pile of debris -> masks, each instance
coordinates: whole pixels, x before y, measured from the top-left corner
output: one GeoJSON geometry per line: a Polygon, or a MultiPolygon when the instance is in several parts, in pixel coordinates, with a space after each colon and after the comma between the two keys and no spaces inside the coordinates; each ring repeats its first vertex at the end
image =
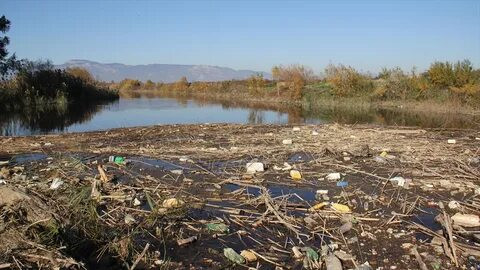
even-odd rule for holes
{"type": "Polygon", "coordinates": [[[250,269],[434,269],[477,269],[480,265],[480,199],[480,162],[480,132],[467,130],[449,131],[338,126],[334,125],[290,127],[280,126],[194,125],[127,129],[99,132],[16,138],[0,138],[0,143],[6,146],[0,154],[0,227],[0,268],[28,268],[109,269],[113,268],[146,269],[163,267],[169,269],[221,269],[227,268],[250,269]]]}

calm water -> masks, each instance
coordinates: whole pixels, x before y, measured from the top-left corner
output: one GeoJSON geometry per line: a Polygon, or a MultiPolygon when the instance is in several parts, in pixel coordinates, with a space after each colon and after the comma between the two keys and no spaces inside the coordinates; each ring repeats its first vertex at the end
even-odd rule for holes
{"type": "Polygon", "coordinates": [[[453,114],[429,114],[414,113],[398,110],[380,110],[364,109],[356,110],[348,109],[328,108],[311,111],[307,111],[300,108],[283,107],[268,105],[241,104],[232,102],[204,100],[187,98],[155,97],[141,97],[137,98],[122,98],[110,104],[73,106],[63,111],[35,111],[27,109],[21,113],[10,114],[0,113],[0,135],[22,135],[103,130],[112,128],[169,124],[215,123],[282,124],[289,123],[293,124],[306,123],[312,123],[316,124],[332,122],[345,123],[370,123],[374,124],[431,127],[476,128],[480,127],[480,120],[478,116],[472,116],[453,114]]]}

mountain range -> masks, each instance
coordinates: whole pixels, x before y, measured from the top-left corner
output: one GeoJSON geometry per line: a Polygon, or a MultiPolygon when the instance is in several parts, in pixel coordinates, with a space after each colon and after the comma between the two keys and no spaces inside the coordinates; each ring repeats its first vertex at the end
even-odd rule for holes
{"type": "Polygon", "coordinates": [[[97,79],[103,81],[119,81],[126,78],[144,81],[149,80],[156,82],[174,82],[185,76],[189,82],[198,81],[218,81],[236,79],[244,79],[259,73],[263,74],[265,78],[270,79],[271,75],[265,72],[260,72],[249,70],[237,70],[226,67],[203,65],[186,65],[164,64],[130,65],[115,63],[102,63],[86,60],[71,60],[61,65],[57,65],[56,68],[64,69],[71,67],[81,67],[86,69],[97,79]]]}

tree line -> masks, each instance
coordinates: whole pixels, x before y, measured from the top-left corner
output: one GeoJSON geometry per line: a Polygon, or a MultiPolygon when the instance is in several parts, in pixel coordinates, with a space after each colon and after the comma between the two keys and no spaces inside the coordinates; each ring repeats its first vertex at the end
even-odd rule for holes
{"type": "Polygon", "coordinates": [[[113,87],[122,90],[154,90],[174,92],[211,93],[227,93],[248,96],[256,98],[269,97],[274,97],[296,101],[302,101],[307,96],[318,95],[336,97],[361,97],[373,100],[424,100],[428,99],[449,100],[453,99],[472,104],[480,104],[480,70],[474,68],[472,63],[468,60],[453,62],[433,62],[425,72],[417,72],[415,68],[407,72],[398,67],[392,68],[384,68],[376,76],[358,71],[353,67],[340,64],[336,65],[331,64],[326,67],[324,72],[321,76],[315,75],[312,69],[303,65],[274,66],[271,70],[272,79],[265,79],[262,74],[256,74],[245,80],[230,80],[218,82],[190,82],[184,77],[173,83],[154,82],[150,80],[144,83],[138,80],[126,79],[118,83],[112,83],[113,87]]]}

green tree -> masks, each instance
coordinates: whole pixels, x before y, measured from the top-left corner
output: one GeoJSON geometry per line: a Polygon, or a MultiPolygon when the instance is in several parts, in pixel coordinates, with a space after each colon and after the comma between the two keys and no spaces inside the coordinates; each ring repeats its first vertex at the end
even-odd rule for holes
{"type": "Polygon", "coordinates": [[[444,62],[436,62],[431,65],[428,71],[428,77],[430,81],[434,86],[438,88],[461,87],[468,84],[472,84],[476,82],[476,78],[475,71],[472,64],[469,60],[464,60],[462,61],[457,61],[456,63],[444,62]]]}
{"type": "Polygon", "coordinates": [[[466,59],[462,61],[457,61],[454,66],[454,73],[455,79],[454,86],[457,87],[461,87],[465,85],[474,83],[477,78],[475,78],[475,74],[473,66],[471,62],[467,59],[466,59]]]}
{"type": "Polygon", "coordinates": [[[437,62],[439,61],[432,63],[428,71],[427,70],[429,79],[434,86],[438,88],[447,88],[450,86],[454,85],[455,79],[455,75],[453,67],[451,63],[449,62],[437,62]]]}
{"type": "MultiPolygon", "coordinates": [[[[9,37],[5,36],[0,36],[0,79],[3,80],[10,75],[13,70],[19,66],[20,62],[16,60],[15,54],[7,58],[8,54],[7,46],[10,42],[9,37]]],[[[10,29],[11,22],[3,15],[0,19],[0,32],[4,34],[10,29]]]]}
{"type": "MultiPolygon", "coordinates": [[[[8,54],[6,47],[9,43],[9,38],[6,36],[4,36],[0,38],[0,59],[3,60],[8,54]]],[[[10,26],[10,21],[3,15],[0,19],[0,31],[4,34],[9,30],[10,26]]]]}

